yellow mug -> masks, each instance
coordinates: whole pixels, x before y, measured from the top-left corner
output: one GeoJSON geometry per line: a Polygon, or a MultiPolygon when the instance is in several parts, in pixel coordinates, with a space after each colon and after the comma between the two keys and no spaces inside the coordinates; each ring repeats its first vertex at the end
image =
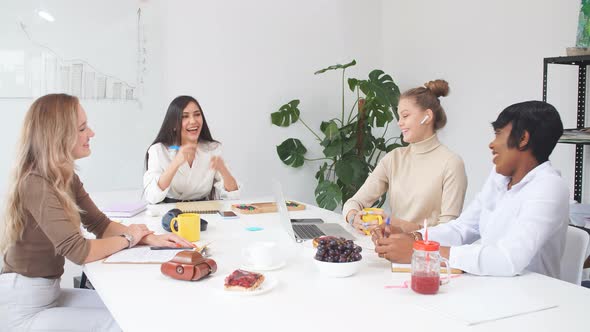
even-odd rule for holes
{"type": "MultiPolygon", "coordinates": [[[[380,208],[364,208],[363,211],[368,214],[366,214],[361,216],[361,220],[364,222],[372,222],[377,220],[379,225],[383,224],[383,218],[381,214],[374,214],[379,212],[383,213],[384,210],[380,208]]],[[[366,235],[370,235],[370,230],[366,229],[364,231],[366,235]]]]}
{"type": "Polygon", "coordinates": [[[173,233],[177,234],[182,237],[188,241],[193,242],[200,240],[200,215],[195,213],[183,213],[172,219],[170,223],[170,227],[173,233]]]}

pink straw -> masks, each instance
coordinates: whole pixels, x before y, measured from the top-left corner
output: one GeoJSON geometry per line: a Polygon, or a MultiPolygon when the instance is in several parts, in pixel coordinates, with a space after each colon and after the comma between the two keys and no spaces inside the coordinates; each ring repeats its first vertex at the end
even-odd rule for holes
{"type": "Polygon", "coordinates": [[[425,243],[428,243],[428,234],[427,223],[427,219],[424,219],[424,227],[423,225],[424,231],[424,239],[425,243]]]}

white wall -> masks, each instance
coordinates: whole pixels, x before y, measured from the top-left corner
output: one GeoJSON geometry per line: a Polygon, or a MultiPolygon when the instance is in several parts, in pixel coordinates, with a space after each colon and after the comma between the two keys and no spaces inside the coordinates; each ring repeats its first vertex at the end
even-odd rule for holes
{"type": "MultiPolygon", "coordinates": [[[[66,0],[44,2],[46,10],[52,13],[56,19],[54,23],[46,22],[37,16],[35,11],[41,2],[0,0],[0,51],[24,50],[28,52],[40,52],[46,50],[28,40],[18,26],[19,21],[25,24],[34,42],[48,47],[63,59],[83,59],[105,73],[136,84],[137,38],[136,14],[140,1],[121,2],[117,0],[71,2],[66,0]]],[[[142,2],[144,31],[149,52],[146,58],[145,84],[139,92],[141,102],[80,99],[87,113],[90,127],[97,133],[91,141],[92,155],[78,162],[79,173],[89,191],[141,188],[143,166],[142,161],[145,152],[154,135],[151,124],[160,121],[160,112],[164,104],[160,102],[161,80],[162,71],[159,65],[159,34],[161,29],[149,3],[142,2]]],[[[22,99],[0,98],[0,106],[3,116],[0,122],[0,139],[4,145],[0,159],[0,197],[5,194],[14,160],[14,151],[24,116],[34,98],[22,99]]]]}
{"type": "MultiPolygon", "coordinates": [[[[565,55],[565,47],[574,46],[580,0],[529,0],[513,1],[509,0],[489,1],[456,0],[448,1],[427,0],[417,1],[383,1],[383,42],[385,49],[385,69],[394,73],[397,81],[401,82],[402,90],[421,85],[431,79],[442,78],[448,80],[452,93],[442,101],[449,118],[448,125],[440,133],[441,139],[452,149],[461,155],[465,161],[469,183],[466,202],[470,201],[473,196],[481,187],[492,166],[491,155],[487,146],[493,135],[490,124],[504,108],[516,102],[542,98],[542,80],[543,58],[565,55]]],[[[576,67],[561,67],[550,67],[548,100],[559,110],[565,126],[570,128],[575,127],[576,121],[577,72],[576,67]]],[[[551,159],[573,187],[573,171],[574,151],[573,146],[559,144],[551,159]]]]}
{"type": "Polygon", "coordinates": [[[163,93],[167,101],[180,94],[190,94],[199,99],[214,137],[223,143],[225,158],[239,180],[244,183],[244,198],[272,194],[271,179],[275,177],[281,180],[286,196],[314,203],[315,173],[320,164],[300,169],[292,169],[281,162],[276,153],[276,146],[289,137],[299,137],[307,147],[309,158],[322,156],[314,137],[300,124],[286,129],[270,125],[270,114],[292,99],[301,99],[302,119],[319,132],[319,122],[340,115],[340,76],[335,72],[317,76],[312,75],[316,70],[338,63],[346,63],[355,58],[359,64],[349,70],[350,74],[365,77],[371,69],[382,67],[383,50],[381,34],[381,1],[302,0],[298,1],[256,0],[252,1],[229,0],[220,2],[190,1],[177,1],[164,5],[161,12],[164,29],[162,40],[164,74],[163,93]]]}
{"type": "MultiPolygon", "coordinates": [[[[90,191],[140,188],[144,152],[159,128],[169,101],[179,94],[193,94],[201,103],[215,138],[224,143],[225,158],[239,180],[245,184],[244,198],[270,194],[270,178],[281,178],[287,196],[313,203],[314,174],[319,164],[298,169],[287,168],[277,157],[275,147],[288,137],[300,137],[310,151],[309,157],[321,155],[316,140],[300,125],[285,129],[270,125],[270,113],[291,99],[301,98],[302,118],[317,129],[320,121],[337,115],[340,111],[339,75],[332,73],[314,76],[313,72],[328,65],[347,62],[354,58],[360,63],[349,71],[350,75],[364,77],[371,69],[380,68],[392,74],[403,90],[442,76],[450,82],[452,94],[442,102],[449,114],[449,125],[440,133],[443,141],[464,157],[469,178],[468,201],[482,184],[491,166],[487,145],[492,136],[489,124],[504,107],[518,101],[541,98],[542,57],[564,55],[564,47],[574,45],[579,0],[534,0],[482,2],[465,0],[441,1],[382,1],[326,0],[280,1],[264,0],[247,1],[231,0],[212,2],[180,0],[171,2],[155,1],[139,1],[132,4],[146,6],[149,68],[142,107],[133,104],[107,105],[83,101],[91,124],[98,134],[92,143],[93,155],[79,163],[81,176],[90,191]]],[[[13,157],[13,149],[24,114],[31,100],[1,100],[0,105],[5,117],[0,123],[0,131],[5,149],[0,161],[0,190],[5,191],[13,157]]],[[[574,67],[562,67],[550,69],[549,100],[560,110],[566,127],[575,126],[576,71],[574,67]]],[[[568,179],[573,178],[573,146],[559,145],[552,159],[568,179]]],[[[65,15],[81,15],[86,12],[57,0],[65,15]]],[[[12,1],[0,0],[3,9],[12,1]]],[[[81,32],[72,29],[73,41],[81,32]]]]}

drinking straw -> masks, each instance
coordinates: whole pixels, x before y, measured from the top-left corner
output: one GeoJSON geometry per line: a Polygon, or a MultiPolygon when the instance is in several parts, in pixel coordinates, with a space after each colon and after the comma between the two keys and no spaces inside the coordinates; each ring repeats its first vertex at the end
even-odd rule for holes
{"type": "Polygon", "coordinates": [[[428,243],[428,236],[427,221],[428,220],[424,219],[424,227],[423,225],[424,231],[424,242],[427,243],[428,243]]]}

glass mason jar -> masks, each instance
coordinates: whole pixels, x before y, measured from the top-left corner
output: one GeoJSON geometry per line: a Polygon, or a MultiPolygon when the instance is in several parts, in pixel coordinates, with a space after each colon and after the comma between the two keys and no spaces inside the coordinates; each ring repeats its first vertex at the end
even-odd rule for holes
{"type": "Polygon", "coordinates": [[[441,257],[439,252],[440,244],[434,241],[415,241],[413,245],[414,252],[413,253],[411,263],[411,288],[416,292],[422,294],[435,294],[438,292],[440,284],[446,284],[450,279],[450,270],[448,260],[443,257],[441,257]],[[447,270],[447,278],[441,282],[440,273],[440,269],[441,262],[445,263],[447,270]]]}

